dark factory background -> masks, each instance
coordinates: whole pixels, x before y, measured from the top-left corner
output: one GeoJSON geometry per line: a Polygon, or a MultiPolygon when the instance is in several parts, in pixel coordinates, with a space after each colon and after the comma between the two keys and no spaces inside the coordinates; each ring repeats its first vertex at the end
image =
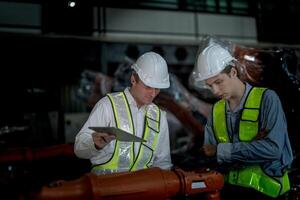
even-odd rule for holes
{"type": "MultiPolygon", "coordinates": [[[[197,93],[196,89],[190,86],[189,79],[199,47],[209,40],[217,40],[246,49],[256,48],[262,62],[264,73],[261,79],[264,84],[276,90],[281,98],[286,113],[295,156],[293,181],[300,181],[300,173],[298,172],[299,140],[297,124],[300,120],[299,95],[300,88],[299,79],[299,59],[300,29],[299,22],[300,1],[232,0],[147,0],[143,1],[129,0],[125,1],[105,0],[0,0],[0,125],[0,192],[9,199],[33,199],[34,194],[42,186],[57,180],[73,180],[90,171],[90,164],[88,160],[81,160],[73,154],[73,144],[75,136],[87,118],[95,102],[106,92],[111,92],[118,67],[126,62],[127,57],[135,59],[144,52],[152,50],[161,54],[166,59],[170,71],[179,83],[203,105],[211,106],[215,99],[197,93]],[[91,96],[96,83],[99,87],[98,96],[91,96]]],[[[192,152],[195,144],[201,143],[203,134],[197,135],[197,131],[201,132],[206,121],[205,108],[199,111],[190,105],[182,112],[190,117],[180,116],[165,104],[168,113],[172,158],[175,165],[184,168],[194,168],[188,162],[194,157],[192,152]]],[[[172,93],[164,92],[176,100],[180,99],[176,94],[183,95],[173,88],[172,93]]],[[[185,99],[185,104],[193,104],[185,99]]],[[[299,183],[294,189],[298,191],[299,183]]]]}

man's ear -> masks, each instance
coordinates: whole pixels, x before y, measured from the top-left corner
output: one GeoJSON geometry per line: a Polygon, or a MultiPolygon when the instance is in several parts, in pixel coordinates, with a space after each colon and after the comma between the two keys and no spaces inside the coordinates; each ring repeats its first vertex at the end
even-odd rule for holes
{"type": "Polygon", "coordinates": [[[131,78],[131,84],[134,84],[136,81],[134,75],[132,73],[131,78]]]}
{"type": "Polygon", "coordinates": [[[230,77],[237,77],[237,69],[234,67],[232,67],[230,73],[230,77]]]}

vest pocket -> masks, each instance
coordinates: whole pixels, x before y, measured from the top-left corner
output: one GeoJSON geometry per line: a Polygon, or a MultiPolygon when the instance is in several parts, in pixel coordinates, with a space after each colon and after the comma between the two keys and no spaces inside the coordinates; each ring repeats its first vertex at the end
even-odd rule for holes
{"type": "Polygon", "coordinates": [[[241,119],[245,121],[249,121],[256,122],[258,119],[259,113],[259,109],[254,109],[244,108],[242,115],[242,118],[241,119]]]}

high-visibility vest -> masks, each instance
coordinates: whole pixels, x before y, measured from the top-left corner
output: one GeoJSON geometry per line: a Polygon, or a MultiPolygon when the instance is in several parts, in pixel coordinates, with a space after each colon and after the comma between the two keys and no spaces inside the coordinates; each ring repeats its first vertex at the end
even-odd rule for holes
{"type": "MultiPolygon", "coordinates": [[[[225,181],[231,184],[245,187],[254,189],[268,196],[277,197],[282,194],[286,192],[290,189],[290,185],[288,175],[286,171],[282,177],[272,177],[266,174],[259,165],[251,165],[237,170],[231,170],[225,177],[225,181]]],[[[253,87],[249,93],[244,106],[241,116],[239,124],[239,140],[245,142],[251,142],[256,136],[259,131],[259,116],[262,99],[264,93],[266,88],[253,87]]],[[[230,142],[227,130],[225,100],[222,99],[215,104],[213,108],[213,126],[215,137],[218,143],[226,143],[230,142]]]]}
{"type": "MultiPolygon", "coordinates": [[[[139,147],[137,155],[134,151],[134,142],[115,141],[114,151],[111,157],[107,162],[92,166],[92,172],[99,174],[105,174],[117,172],[130,171],[135,171],[141,169],[149,168],[153,162],[153,155],[155,151],[160,130],[160,111],[159,107],[152,103],[146,107],[146,111],[144,123],[144,129],[143,138],[147,142],[142,142],[139,147]]],[[[119,92],[107,95],[111,103],[115,121],[116,127],[133,134],[135,134],[134,125],[129,104],[124,92],[119,92]]]]}

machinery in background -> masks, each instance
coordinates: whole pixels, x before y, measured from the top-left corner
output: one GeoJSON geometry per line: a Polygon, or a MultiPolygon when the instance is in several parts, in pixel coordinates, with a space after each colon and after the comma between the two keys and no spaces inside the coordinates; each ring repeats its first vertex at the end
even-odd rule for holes
{"type": "Polygon", "coordinates": [[[60,144],[56,145],[37,148],[25,147],[12,147],[0,150],[0,193],[2,199],[17,200],[33,200],[32,196],[44,185],[59,179],[70,180],[78,178],[83,174],[89,172],[90,168],[90,162],[87,160],[77,158],[74,153],[72,144],[60,144]]]}
{"type": "Polygon", "coordinates": [[[26,147],[14,148],[10,148],[3,150],[5,151],[0,152],[0,163],[18,162],[22,161],[25,162],[27,161],[32,162],[32,161],[44,159],[49,158],[62,156],[75,157],[74,151],[73,149],[73,145],[69,144],[58,144],[60,145],[56,145],[40,148],[35,148],[37,149],[26,147]]]}
{"type": "Polygon", "coordinates": [[[174,197],[183,197],[190,196],[192,197],[203,192],[205,200],[220,200],[220,191],[224,184],[223,176],[218,172],[207,169],[196,170],[188,172],[179,169],[171,170],[163,170],[159,168],[151,168],[149,169],[141,170],[134,172],[125,172],[103,175],[98,176],[89,172],[77,180],[71,181],[58,181],[50,186],[44,186],[37,196],[37,200],[109,200],[142,200],[161,200],[170,199],[174,197]]]}

